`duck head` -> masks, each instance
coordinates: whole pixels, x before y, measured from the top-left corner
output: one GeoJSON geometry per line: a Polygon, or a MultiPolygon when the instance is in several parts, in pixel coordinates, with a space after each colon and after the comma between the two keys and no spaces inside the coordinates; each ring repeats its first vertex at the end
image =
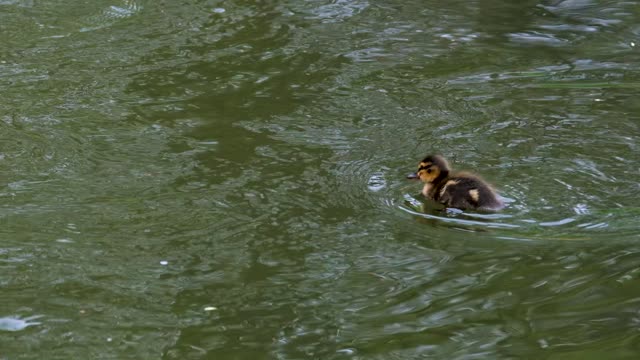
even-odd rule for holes
{"type": "Polygon", "coordinates": [[[432,184],[444,179],[449,175],[450,169],[446,160],[441,155],[430,155],[426,157],[419,163],[418,170],[414,173],[407,175],[408,179],[420,180],[425,183],[432,184]]]}

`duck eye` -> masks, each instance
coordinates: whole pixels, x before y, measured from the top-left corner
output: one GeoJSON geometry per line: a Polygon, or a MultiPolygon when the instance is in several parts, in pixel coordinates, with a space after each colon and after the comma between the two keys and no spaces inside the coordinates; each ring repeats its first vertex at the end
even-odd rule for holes
{"type": "Polygon", "coordinates": [[[427,169],[428,170],[426,170],[428,174],[429,172],[429,175],[432,171],[432,169],[427,169]]]}

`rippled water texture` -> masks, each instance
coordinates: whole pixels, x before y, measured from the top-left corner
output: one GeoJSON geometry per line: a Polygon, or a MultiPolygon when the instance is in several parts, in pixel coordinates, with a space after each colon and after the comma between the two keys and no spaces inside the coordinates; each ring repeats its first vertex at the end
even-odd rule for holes
{"type": "Polygon", "coordinates": [[[0,295],[0,359],[519,359],[635,359],[640,349],[639,157],[640,17],[638,1],[345,1],[70,1],[0,0],[0,295]],[[441,210],[419,197],[420,186],[403,178],[429,151],[445,154],[455,168],[479,171],[510,204],[500,214],[488,215],[441,210]]]}

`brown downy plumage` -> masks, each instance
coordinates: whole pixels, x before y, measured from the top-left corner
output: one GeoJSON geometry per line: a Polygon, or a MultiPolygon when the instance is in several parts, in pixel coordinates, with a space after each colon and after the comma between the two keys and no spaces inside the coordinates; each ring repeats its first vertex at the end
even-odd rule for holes
{"type": "Polygon", "coordinates": [[[468,209],[486,211],[496,211],[502,209],[504,206],[503,202],[498,198],[491,186],[475,175],[463,172],[450,174],[450,169],[446,160],[441,155],[430,155],[421,161],[417,172],[406,176],[410,179],[419,179],[425,183],[422,194],[435,201],[443,204],[447,207],[462,209],[468,209]]]}

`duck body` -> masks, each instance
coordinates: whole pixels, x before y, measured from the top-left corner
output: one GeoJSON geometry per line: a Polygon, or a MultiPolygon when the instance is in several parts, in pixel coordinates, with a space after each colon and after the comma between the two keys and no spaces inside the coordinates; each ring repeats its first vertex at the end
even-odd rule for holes
{"type": "Polygon", "coordinates": [[[503,208],[504,204],[498,197],[492,187],[479,177],[473,174],[464,172],[456,173],[451,173],[449,166],[445,159],[441,156],[437,155],[430,155],[420,162],[419,167],[417,172],[409,175],[408,178],[413,179],[419,179],[425,183],[422,193],[425,196],[448,207],[461,209],[463,210],[467,209],[485,211],[497,211],[503,208]]]}

